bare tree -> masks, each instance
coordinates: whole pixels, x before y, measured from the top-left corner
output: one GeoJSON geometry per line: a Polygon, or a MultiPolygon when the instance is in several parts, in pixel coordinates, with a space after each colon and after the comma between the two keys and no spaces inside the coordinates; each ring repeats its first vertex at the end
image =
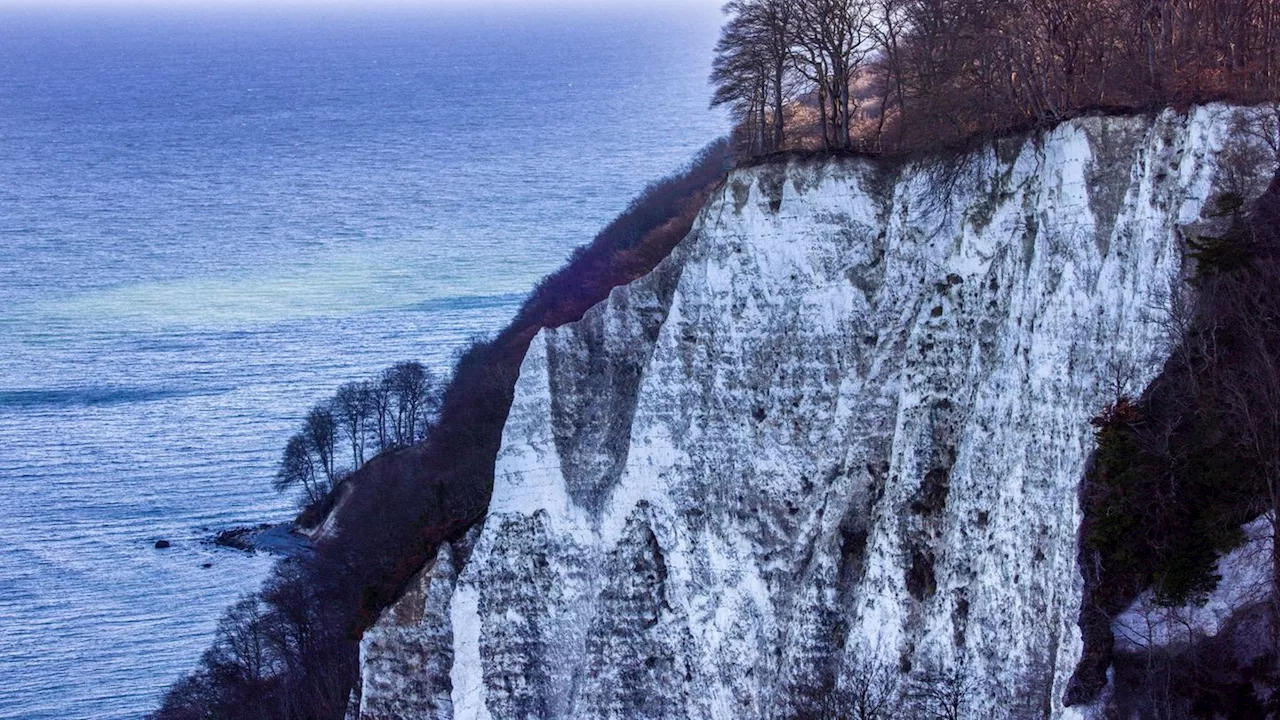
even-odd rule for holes
{"type": "Polygon", "coordinates": [[[890,720],[900,705],[902,692],[899,673],[896,668],[883,663],[858,660],[848,672],[844,684],[844,694],[847,699],[848,717],[852,720],[890,720]]]}
{"type": "Polygon", "coordinates": [[[283,720],[340,716],[349,698],[351,673],[354,668],[355,648],[346,623],[341,621],[338,609],[345,601],[338,585],[320,576],[321,565],[302,559],[277,565],[259,593],[244,597],[225,612],[218,625],[211,648],[203,656],[200,669],[174,685],[166,695],[162,707],[150,717],[156,720],[261,720],[268,718],[283,720]]]}
{"type": "Polygon", "coordinates": [[[799,68],[816,86],[824,128],[824,147],[852,148],[852,118],[855,107],[852,85],[875,46],[872,28],[872,7],[867,0],[797,0],[799,60],[799,68]]]}
{"type": "MultiPolygon", "coordinates": [[[[908,0],[875,0],[872,6],[873,18],[868,27],[878,48],[881,91],[876,128],[876,140],[883,148],[886,123],[894,112],[906,114],[905,72],[902,43],[908,27],[908,0]]],[[[898,128],[900,141],[905,124],[899,121],[898,128]]]]}
{"type": "Polygon", "coordinates": [[[243,598],[230,608],[218,624],[214,643],[207,653],[205,662],[215,674],[225,674],[233,676],[241,683],[251,685],[259,684],[271,677],[278,668],[267,637],[266,625],[263,621],[266,609],[259,596],[251,595],[243,598]]]}
{"type": "Polygon", "coordinates": [[[1104,379],[1104,387],[1108,400],[1113,407],[1123,402],[1128,402],[1137,388],[1138,368],[1131,358],[1126,355],[1119,355],[1113,352],[1106,364],[1104,379]]]}
{"type": "Polygon", "coordinates": [[[394,436],[392,427],[393,409],[393,390],[388,375],[384,372],[376,381],[367,384],[367,391],[373,415],[378,451],[383,452],[394,445],[394,436]]]}
{"type": "Polygon", "coordinates": [[[336,458],[337,424],[333,413],[326,403],[315,407],[309,412],[304,424],[303,433],[309,449],[315,453],[328,486],[332,488],[336,474],[336,458]]]}
{"type": "Polygon", "coordinates": [[[903,699],[901,676],[896,667],[857,657],[843,666],[833,687],[805,687],[796,696],[802,709],[801,716],[819,720],[889,720],[899,716],[903,699]]]}
{"type": "Polygon", "coordinates": [[[771,149],[776,151],[783,148],[785,141],[785,109],[791,98],[788,91],[789,75],[792,67],[797,28],[797,0],[757,0],[756,20],[763,37],[763,45],[770,86],[770,101],[773,114],[772,126],[773,134],[771,149]]]}
{"type": "Polygon", "coordinates": [[[340,387],[334,397],[332,404],[334,413],[350,445],[352,454],[353,470],[361,467],[365,461],[365,446],[369,431],[368,425],[374,413],[374,401],[370,384],[366,382],[350,382],[340,387]]]}
{"type": "Polygon", "coordinates": [[[292,436],[286,445],[273,485],[277,493],[293,487],[301,485],[307,502],[312,503],[318,501],[324,494],[318,481],[316,469],[307,439],[300,433],[292,436]]]}
{"type": "Polygon", "coordinates": [[[965,709],[967,699],[973,689],[972,684],[958,668],[932,670],[925,673],[913,682],[910,692],[910,705],[913,717],[931,720],[960,720],[966,716],[965,709]]]}
{"type": "Polygon", "coordinates": [[[420,440],[430,418],[438,405],[439,395],[438,383],[433,373],[418,361],[400,362],[383,373],[380,384],[385,387],[390,399],[392,438],[395,445],[402,446],[410,445],[420,440]]]}
{"type": "Polygon", "coordinates": [[[768,38],[759,21],[758,13],[760,2],[749,0],[735,0],[724,7],[730,17],[717,44],[711,80],[716,89],[712,99],[711,107],[728,106],[745,135],[747,153],[767,152],[770,135],[768,129],[768,97],[769,77],[768,38]]]}

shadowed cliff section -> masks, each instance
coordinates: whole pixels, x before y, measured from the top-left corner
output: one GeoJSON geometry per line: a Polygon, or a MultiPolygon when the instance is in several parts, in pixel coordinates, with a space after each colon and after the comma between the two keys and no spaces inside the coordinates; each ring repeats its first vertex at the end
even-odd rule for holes
{"type": "Polygon", "coordinates": [[[1192,643],[1153,643],[1145,652],[1116,652],[1112,627],[1117,617],[1150,587],[1155,607],[1200,606],[1222,581],[1217,560],[1247,539],[1240,527],[1274,510],[1277,450],[1275,358],[1280,357],[1280,298],[1273,290],[1280,285],[1280,180],[1280,175],[1247,212],[1241,196],[1227,192],[1218,197],[1218,223],[1188,234],[1187,253],[1194,299],[1165,318],[1175,347],[1160,376],[1136,399],[1127,398],[1117,385],[1117,398],[1094,422],[1099,443],[1081,490],[1080,565],[1085,581],[1080,621],[1085,651],[1068,690],[1067,704],[1091,704],[1108,683],[1108,668],[1114,669],[1114,702],[1126,717],[1261,717],[1276,707],[1264,704],[1257,689],[1277,686],[1275,646],[1262,640],[1274,626],[1274,606],[1237,607],[1226,632],[1198,639],[1194,621],[1184,628],[1192,643]]]}

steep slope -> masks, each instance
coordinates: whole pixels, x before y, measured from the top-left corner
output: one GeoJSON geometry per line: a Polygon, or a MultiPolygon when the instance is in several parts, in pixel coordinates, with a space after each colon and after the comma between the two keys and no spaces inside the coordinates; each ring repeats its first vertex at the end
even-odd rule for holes
{"type": "Polygon", "coordinates": [[[538,334],[524,360],[497,464],[493,496],[483,525],[440,557],[364,638],[361,717],[773,717],[821,712],[833,688],[856,689],[872,677],[899,691],[916,682],[962,697],[965,717],[1070,717],[1086,711],[1062,706],[1065,686],[1080,656],[1077,490],[1093,443],[1088,420],[1107,402],[1115,367],[1133,367],[1133,391],[1159,373],[1166,350],[1154,313],[1166,305],[1182,266],[1180,228],[1198,222],[1213,193],[1232,109],[1208,106],[1187,114],[1075,120],[1035,139],[1001,141],[994,149],[895,168],[863,160],[800,161],[737,171],[704,210],[692,233],[655,272],[613,294],[577,323],[538,334]]]}

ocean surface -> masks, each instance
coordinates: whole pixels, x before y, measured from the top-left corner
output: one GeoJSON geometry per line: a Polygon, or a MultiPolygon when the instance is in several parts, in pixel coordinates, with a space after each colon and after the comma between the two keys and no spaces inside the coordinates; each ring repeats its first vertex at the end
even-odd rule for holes
{"type": "Polygon", "coordinates": [[[413,357],[445,369],[462,344],[501,328],[528,289],[621,210],[650,181],[675,169],[727,128],[723,117],[707,110],[706,82],[719,16],[713,2],[630,9],[380,10],[0,10],[0,718],[137,718],[154,708],[165,686],[196,664],[224,607],[258,585],[273,558],[214,548],[206,540],[220,528],[289,518],[294,501],[269,489],[279,450],[308,407],[339,384],[413,357]]]}

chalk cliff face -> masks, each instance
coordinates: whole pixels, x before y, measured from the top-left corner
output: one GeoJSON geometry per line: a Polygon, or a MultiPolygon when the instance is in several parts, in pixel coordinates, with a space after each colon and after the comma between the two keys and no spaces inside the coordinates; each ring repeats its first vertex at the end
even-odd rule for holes
{"type": "Polygon", "coordinates": [[[816,699],[875,677],[899,691],[926,678],[963,692],[962,714],[971,718],[1077,717],[1091,709],[1063,707],[1064,690],[1080,655],[1077,491],[1094,441],[1088,420],[1105,404],[1122,374],[1136,393],[1158,373],[1167,353],[1157,317],[1182,269],[1180,228],[1198,221],[1218,189],[1222,147],[1233,109],[1211,107],[1153,118],[1081,118],[1036,139],[1009,141],[958,159],[889,167],[862,160],[795,162],[736,171],[704,210],[690,237],[650,276],[619,289],[578,323],[539,334],[525,359],[504,437],[488,519],[463,542],[448,548],[364,639],[361,718],[461,718],[773,718],[814,711],[816,699]]]}

